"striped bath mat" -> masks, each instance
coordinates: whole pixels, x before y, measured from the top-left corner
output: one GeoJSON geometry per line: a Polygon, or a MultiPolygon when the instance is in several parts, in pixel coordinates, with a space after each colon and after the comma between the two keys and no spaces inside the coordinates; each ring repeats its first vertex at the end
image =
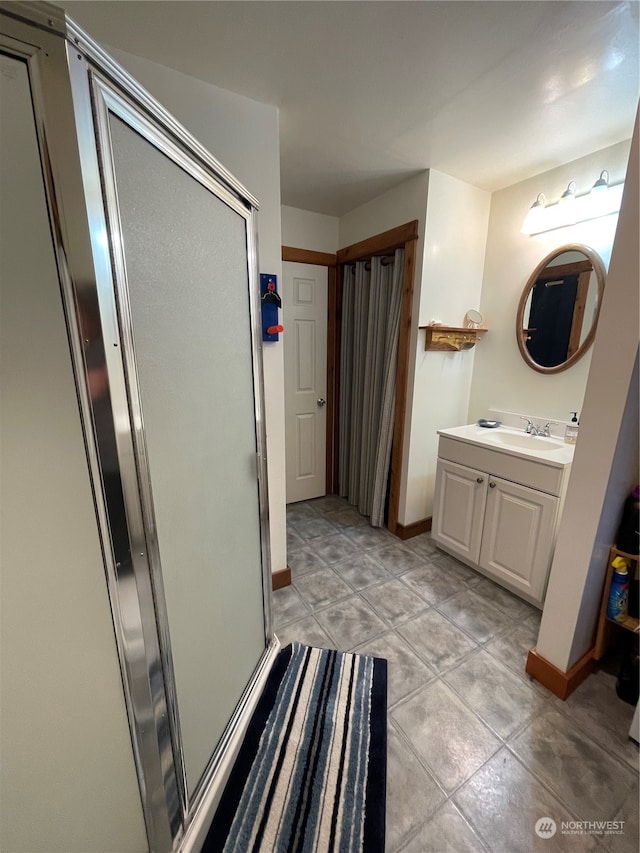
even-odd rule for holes
{"type": "Polygon", "coordinates": [[[201,853],[258,853],[305,853],[331,851],[342,853],[376,853],[384,851],[386,774],[386,660],[316,648],[294,643],[279,653],[257,707],[201,853]]]}

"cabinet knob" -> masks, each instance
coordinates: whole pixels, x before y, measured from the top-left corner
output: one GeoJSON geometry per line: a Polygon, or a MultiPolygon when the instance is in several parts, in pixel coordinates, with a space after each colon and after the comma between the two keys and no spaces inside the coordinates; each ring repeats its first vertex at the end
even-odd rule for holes
{"type": "Polygon", "coordinates": [[[489,484],[489,488],[495,488],[496,484],[495,482],[490,482],[489,484]]]}
{"type": "Polygon", "coordinates": [[[482,484],[483,483],[483,479],[482,477],[478,477],[476,481],[478,484],[482,484]]]}

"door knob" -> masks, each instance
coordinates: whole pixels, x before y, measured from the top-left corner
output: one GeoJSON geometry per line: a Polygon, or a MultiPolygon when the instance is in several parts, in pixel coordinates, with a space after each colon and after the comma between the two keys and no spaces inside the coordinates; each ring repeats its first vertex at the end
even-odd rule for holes
{"type": "Polygon", "coordinates": [[[490,488],[495,488],[496,484],[495,482],[490,482],[489,485],[490,488]]]}
{"type": "Polygon", "coordinates": [[[478,484],[482,484],[483,483],[483,479],[482,477],[478,477],[476,481],[478,484]]]}
{"type": "Polygon", "coordinates": [[[324,398],[320,397],[319,399],[318,397],[317,403],[318,407],[323,407],[326,405],[326,401],[324,398]]]}

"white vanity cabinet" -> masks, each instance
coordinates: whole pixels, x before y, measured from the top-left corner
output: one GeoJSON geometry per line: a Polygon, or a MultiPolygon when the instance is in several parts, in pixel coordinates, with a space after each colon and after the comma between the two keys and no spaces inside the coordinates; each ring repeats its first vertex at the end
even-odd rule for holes
{"type": "Polygon", "coordinates": [[[541,606],[544,598],[560,512],[570,465],[553,460],[541,459],[522,452],[510,453],[487,444],[479,445],[446,436],[444,430],[440,437],[432,527],[432,538],[439,547],[511,590],[533,604],[541,606]]]}
{"type": "Polygon", "coordinates": [[[434,508],[432,520],[432,537],[437,544],[459,557],[473,564],[477,564],[479,560],[487,495],[487,473],[438,458],[434,508]]]}

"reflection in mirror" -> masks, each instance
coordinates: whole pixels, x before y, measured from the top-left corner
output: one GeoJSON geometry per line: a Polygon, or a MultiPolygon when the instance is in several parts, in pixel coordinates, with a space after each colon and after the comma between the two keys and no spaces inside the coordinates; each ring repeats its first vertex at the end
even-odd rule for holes
{"type": "Polygon", "coordinates": [[[601,260],[593,250],[578,244],[571,244],[554,251],[538,265],[527,282],[519,303],[516,321],[517,342],[524,359],[535,370],[545,373],[561,372],[580,359],[593,341],[604,287],[605,270],[601,260]]]}

